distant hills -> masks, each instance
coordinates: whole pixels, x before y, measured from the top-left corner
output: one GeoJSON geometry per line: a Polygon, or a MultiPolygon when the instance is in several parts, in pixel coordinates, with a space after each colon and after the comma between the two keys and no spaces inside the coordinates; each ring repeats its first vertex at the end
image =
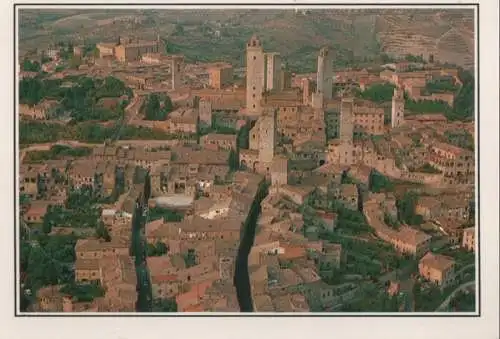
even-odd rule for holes
{"type": "Polygon", "coordinates": [[[369,10],[364,9],[350,10],[328,9],[301,11],[271,9],[267,10],[249,9],[225,10],[79,10],[73,9],[51,10],[19,10],[20,53],[43,48],[56,41],[72,39],[81,43],[115,39],[120,35],[130,35],[153,38],[159,33],[177,52],[184,53],[188,59],[204,61],[227,60],[239,65],[243,64],[243,49],[248,38],[254,33],[260,36],[266,50],[281,52],[292,70],[309,71],[314,69],[317,50],[324,45],[330,45],[336,53],[336,64],[340,67],[348,64],[374,61],[381,53],[397,56],[408,54],[425,55],[433,54],[436,59],[469,68],[474,65],[474,14],[472,10],[460,9],[431,10],[427,9],[369,10]]]}

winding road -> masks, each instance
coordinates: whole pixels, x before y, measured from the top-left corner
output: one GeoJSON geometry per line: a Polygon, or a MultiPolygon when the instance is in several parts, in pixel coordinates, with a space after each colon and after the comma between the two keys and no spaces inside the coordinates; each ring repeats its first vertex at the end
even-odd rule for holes
{"type": "Polygon", "coordinates": [[[458,293],[472,287],[473,288],[475,289],[475,283],[476,285],[475,279],[471,281],[467,282],[460,285],[450,294],[436,310],[436,312],[444,312],[450,303],[458,293]]]}

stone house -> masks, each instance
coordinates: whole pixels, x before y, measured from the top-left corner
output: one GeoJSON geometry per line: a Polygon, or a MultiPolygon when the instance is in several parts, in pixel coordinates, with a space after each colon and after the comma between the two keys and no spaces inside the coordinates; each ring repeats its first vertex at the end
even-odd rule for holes
{"type": "Polygon", "coordinates": [[[427,280],[439,286],[444,287],[450,284],[454,281],[454,274],[455,262],[453,258],[446,256],[432,253],[428,252],[419,262],[419,274],[427,280]]]}

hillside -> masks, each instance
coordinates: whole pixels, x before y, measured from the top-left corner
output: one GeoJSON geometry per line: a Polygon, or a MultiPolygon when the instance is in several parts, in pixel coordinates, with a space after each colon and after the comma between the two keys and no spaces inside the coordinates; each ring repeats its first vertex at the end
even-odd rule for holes
{"type": "Polygon", "coordinates": [[[20,50],[22,55],[37,48],[43,48],[54,42],[72,40],[77,43],[115,40],[120,35],[132,35],[144,38],[153,38],[158,34],[168,42],[170,52],[184,53],[189,61],[227,60],[243,66],[243,49],[246,41],[254,33],[258,34],[267,50],[281,52],[290,68],[297,71],[309,71],[314,69],[317,50],[324,45],[330,45],[336,53],[335,63],[339,67],[373,61],[382,53],[393,55],[416,54],[433,55],[439,60],[469,67],[473,65],[474,38],[473,12],[469,10],[339,10],[332,9],[312,10],[304,14],[290,10],[269,9],[199,10],[73,10],[21,10],[19,22],[20,32],[20,50]]]}

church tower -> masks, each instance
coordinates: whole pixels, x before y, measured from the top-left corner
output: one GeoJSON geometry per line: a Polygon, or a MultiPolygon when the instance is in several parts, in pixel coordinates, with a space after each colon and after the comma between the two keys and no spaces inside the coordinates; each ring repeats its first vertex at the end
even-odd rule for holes
{"type": "Polygon", "coordinates": [[[265,55],[260,41],[255,34],[247,43],[246,54],[246,108],[249,115],[259,115],[261,112],[261,105],[262,95],[265,89],[265,55]]]}
{"type": "Polygon", "coordinates": [[[404,96],[404,92],[400,87],[399,89],[398,87],[394,89],[394,93],[392,99],[391,122],[391,127],[394,128],[401,126],[404,122],[404,107],[405,103],[404,96]]]}

